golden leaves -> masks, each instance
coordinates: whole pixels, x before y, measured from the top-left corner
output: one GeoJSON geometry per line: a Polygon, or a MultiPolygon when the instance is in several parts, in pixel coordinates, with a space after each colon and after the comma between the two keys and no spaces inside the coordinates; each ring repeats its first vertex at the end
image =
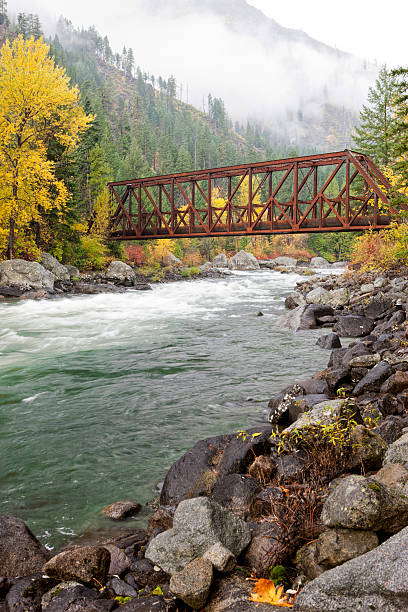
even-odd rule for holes
{"type": "Polygon", "coordinates": [[[260,579],[255,582],[254,591],[251,595],[250,601],[258,603],[266,603],[280,607],[285,607],[289,608],[293,607],[293,603],[290,603],[284,593],[284,586],[276,587],[272,580],[260,579]]]}
{"type": "Polygon", "coordinates": [[[55,177],[55,164],[47,158],[47,150],[51,140],[56,140],[66,148],[75,148],[81,134],[85,131],[93,120],[93,116],[87,115],[80,105],[79,91],[77,87],[72,87],[64,68],[55,65],[54,59],[49,56],[49,47],[41,38],[25,40],[20,36],[11,43],[7,41],[0,49],[0,217],[3,228],[14,220],[17,228],[24,228],[41,217],[40,211],[46,212],[52,209],[62,210],[67,202],[69,194],[65,183],[55,177]]]}

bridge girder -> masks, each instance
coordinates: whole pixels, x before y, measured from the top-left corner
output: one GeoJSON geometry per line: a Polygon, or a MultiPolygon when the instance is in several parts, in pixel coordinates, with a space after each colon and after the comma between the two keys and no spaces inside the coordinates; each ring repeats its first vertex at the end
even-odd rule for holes
{"type": "Polygon", "coordinates": [[[390,187],[389,182],[367,155],[346,150],[345,151],[172,174],[109,183],[108,186],[115,209],[109,221],[108,238],[114,240],[137,240],[227,236],[288,234],[336,231],[378,230],[388,227],[391,221],[387,191],[390,187]]]}

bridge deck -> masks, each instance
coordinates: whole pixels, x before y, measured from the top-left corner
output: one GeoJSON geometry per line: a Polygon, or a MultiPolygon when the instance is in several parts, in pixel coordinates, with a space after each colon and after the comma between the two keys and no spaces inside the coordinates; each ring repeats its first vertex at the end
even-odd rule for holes
{"type": "Polygon", "coordinates": [[[346,151],[256,163],[108,183],[114,208],[109,225],[109,238],[115,240],[137,240],[180,237],[258,235],[333,231],[350,231],[385,228],[390,224],[389,204],[386,191],[391,185],[369,158],[363,154],[346,151]]]}

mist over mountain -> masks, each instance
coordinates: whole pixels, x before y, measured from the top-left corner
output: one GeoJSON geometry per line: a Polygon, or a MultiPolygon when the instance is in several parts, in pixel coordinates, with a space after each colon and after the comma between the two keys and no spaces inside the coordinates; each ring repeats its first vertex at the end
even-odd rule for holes
{"type": "Polygon", "coordinates": [[[120,33],[133,46],[137,60],[147,70],[167,77],[174,73],[180,86],[178,94],[183,100],[205,109],[208,92],[224,99],[228,111],[233,120],[245,122],[248,118],[260,122],[273,131],[279,139],[296,144],[312,144],[324,149],[330,144],[341,146],[350,144],[350,132],[357,120],[358,112],[377,73],[376,67],[361,59],[315,40],[304,32],[283,27],[244,0],[137,0],[128,9],[120,33]]]}

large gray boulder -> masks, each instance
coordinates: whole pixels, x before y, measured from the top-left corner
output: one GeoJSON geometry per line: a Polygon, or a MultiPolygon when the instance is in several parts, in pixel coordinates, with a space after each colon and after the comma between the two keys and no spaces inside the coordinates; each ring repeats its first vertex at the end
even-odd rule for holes
{"type": "Polygon", "coordinates": [[[334,331],[338,332],[340,336],[349,337],[360,337],[368,335],[373,331],[374,325],[372,320],[362,316],[356,315],[345,315],[343,316],[339,316],[334,331]]]}
{"type": "Polygon", "coordinates": [[[349,302],[350,298],[350,294],[346,288],[340,288],[338,289],[334,289],[329,292],[330,296],[329,304],[335,309],[346,306],[349,302]]]}
{"type": "Polygon", "coordinates": [[[401,464],[408,469],[408,432],[407,432],[389,446],[384,458],[384,465],[389,464],[401,464]]]}
{"type": "Polygon", "coordinates": [[[359,612],[375,611],[380,612],[400,612],[408,609],[408,583],[406,578],[408,574],[408,529],[407,527],[378,547],[365,554],[349,561],[340,566],[325,572],[320,576],[305,586],[296,599],[293,612],[344,612],[348,611],[359,612]]]}
{"type": "Polygon", "coordinates": [[[251,539],[250,531],[248,525],[242,520],[218,504],[202,497],[182,501],[178,506],[174,516],[173,529],[160,533],[150,543],[145,553],[145,557],[168,574],[173,575],[180,571],[197,557],[202,557],[209,548],[218,543],[230,551],[236,557],[247,547],[251,539]]]}
{"type": "Polygon", "coordinates": [[[326,259],[322,257],[316,256],[311,259],[310,263],[310,267],[315,268],[327,268],[331,267],[331,264],[326,259]]]}
{"type": "Polygon", "coordinates": [[[212,262],[214,266],[220,268],[224,268],[228,267],[228,260],[225,254],[221,253],[214,257],[214,258],[212,262]]]}
{"type": "Polygon", "coordinates": [[[309,304],[325,304],[323,305],[329,304],[330,300],[330,292],[322,287],[317,287],[306,294],[306,302],[309,304]]]}
{"type": "Polygon", "coordinates": [[[272,427],[268,426],[247,431],[247,435],[243,437],[236,434],[223,435],[205,439],[198,442],[179,459],[173,465],[166,474],[159,502],[163,505],[176,505],[183,500],[209,494],[213,488],[218,479],[227,474],[238,473],[244,473],[252,462],[254,457],[263,453],[270,451],[269,439],[272,427]],[[261,435],[252,435],[261,433],[261,435]]]}
{"type": "Polygon", "coordinates": [[[352,475],[340,480],[323,505],[321,519],[327,527],[381,531],[393,534],[408,525],[408,497],[370,477],[366,478],[362,476],[352,475]]]}
{"type": "Polygon", "coordinates": [[[392,370],[389,364],[385,361],[380,361],[361,379],[354,389],[354,395],[358,396],[359,395],[372,391],[379,391],[382,384],[392,374],[392,370]]]}
{"type": "Polygon", "coordinates": [[[30,262],[20,259],[0,261],[0,287],[17,287],[24,291],[28,291],[34,289],[41,289],[54,290],[55,275],[51,272],[47,270],[38,262],[30,262]]]}
{"type": "Polygon", "coordinates": [[[130,266],[125,263],[121,261],[112,261],[106,271],[105,276],[107,279],[121,284],[133,283],[135,278],[135,274],[133,270],[130,266]]]}
{"type": "Polygon", "coordinates": [[[343,399],[337,399],[335,400],[328,400],[317,404],[310,410],[300,414],[297,420],[284,430],[285,433],[289,433],[295,430],[303,429],[319,424],[323,426],[332,424],[334,422],[340,417],[347,414],[347,415],[354,414],[355,410],[353,406],[349,406],[343,399]]]}
{"type": "Polygon", "coordinates": [[[54,274],[55,280],[63,282],[70,282],[71,278],[69,270],[63,265],[54,257],[48,253],[41,253],[41,263],[44,268],[54,274]]]}
{"type": "Polygon", "coordinates": [[[255,257],[250,253],[241,250],[229,260],[228,265],[229,269],[234,270],[256,270],[260,269],[259,263],[255,257]]]}
{"type": "Polygon", "coordinates": [[[287,256],[280,256],[268,261],[268,265],[269,264],[274,267],[278,267],[282,266],[287,267],[293,267],[297,265],[297,261],[295,258],[287,256]]]}
{"type": "Polygon", "coordinates": [[[0,576],[11,578],[19,576],[26,576],[40,572],[44,564],[50,557],[49,553],[34,536],[21,519],[3,514],[0,514],[0,576]]]}

